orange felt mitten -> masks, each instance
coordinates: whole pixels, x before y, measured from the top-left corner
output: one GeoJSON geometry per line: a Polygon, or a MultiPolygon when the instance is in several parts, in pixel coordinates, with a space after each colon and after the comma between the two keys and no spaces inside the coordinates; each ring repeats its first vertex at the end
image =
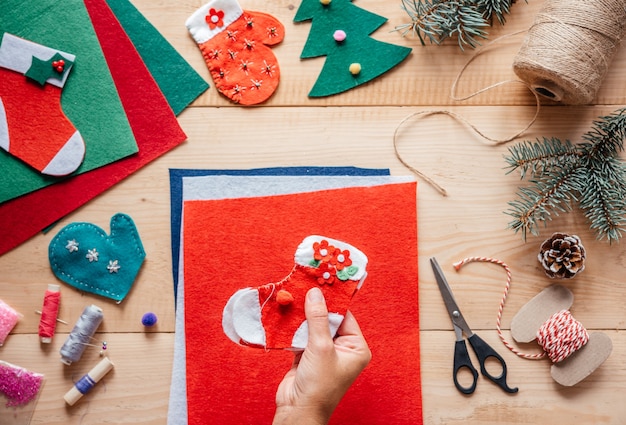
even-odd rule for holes
{"type": "Polygon", "coordinates": [[[359,250],[343,242],[320,236],[308,236],[299,245],[294,256],[295,264],[291,272],[279,282],[266,284],[258,287],[241,289],[231,296],[224,309],[222,325],[226,335],[235,343],[269,349],[289,349],[300,350],[306,347],[308,336],[308,328],[304,312],[304,299],[309,289],[317,285],[324,293],[329,313],[330,334],[334,336],[342,322],[351,299],[362,284],[366,276],[367,257],[359,250]]]}
{"type": "Polygon", "coordinates": [[[252,105],[264,102],[274,93],[279,83],[280,71],[276,58],[268,46],[280,43],[284,36],[284,26],[272,16],[264,13],[243,10],[235,0],[213,0],[200,8],[186,20],[186,26],[199,47],[207,64],[218,91],[236,103],[243,105],[252,105]]]}

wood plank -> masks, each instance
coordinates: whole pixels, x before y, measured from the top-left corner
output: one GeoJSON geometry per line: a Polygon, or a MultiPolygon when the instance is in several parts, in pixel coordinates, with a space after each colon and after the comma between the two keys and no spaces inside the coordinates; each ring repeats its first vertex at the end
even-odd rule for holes
{"type": "MultiPolygon", "coordinates": [[[[454,387],[451,376],[454,334],[450,331],[421,331],[422,379],[425,424],[494,424],[545,423],[548,417],[556,425],[569,425],[575,421],[581,425],[602,423],[618,425],[626,412],[621,395],[621,385],[626,379],[620,356],[626,349],[626,338],[622,332],[606,331],[614,343],[614,352],[600,368],[575,387],[561,387],[549,376],[549,360],[532,361],[518,358],[503,347],[494,332],[484,331],[480,335],[502,354],[507,363],[509,383],[520,388],[516,395],[507,394],[481,376],[476,391],[472,396],[461,395],[454,387]]],[[[40,344],[34,335],[15,335],[12,343],[3,347],[3,359],[40,372],[45,368],[46,381],[31,424],[105,423],[164,424],[167,416],[167,402],[171,369],[164,366],[172,363],[173,334],[161,333],[149,335],[106,333],[97,335],[106,339],[110,348],[109,354],[116,367],[88,394],[73,407],[66,407],[62,397],[69,388],[100,359],[97,350],[86,353],[79,363],[69,367],[59,363],[56,353],[62,343],[58,338],[52,345],[45,362],[33,347],[40,344]]]]}
{"type": "Polygon", "coordinates": [[[467,396],[457,391],[452,381],[453,341],[455,336],[450,332],[421,332],[423,398],[424,402],[424,423],[431,425],[453,425],[457,424],[478,425],[550,424],[558,425],[581,424],[621,424],[626,411],[621,394],[621,383],[626,376],[621,364],[626,343],[623,332],[606,331],[613,342],[613,353],[595,372],[574,387],[564,387],[554,382],[549,373],[550,360],[529,360],[518,358],[501,345],[495,332],[482,332],[481,336],[504,357],[508,368],[508,382],[520,390],[515,394],[508,394],[482,376],[478,378],[477,389],[473,395],[467,396]]]}
{"type": "MultiPolygon", "coordinates": [[[[32,312],[40,307],[46,283],[55,282],[46,259],[48,243],[60,227],[73,221],[91,221],[108,230],[109,218],[118,211],[133,217],[143,238],[147,254],[146,262],[128,299],[119,305],[100,298],[64,289],[61,316],[69,322],[74,322],[86,304],[95,303],[107,308],[104,330],[141,331],[140,316],[150,309],[159,316],[159,331],[173,331],[173,303],[170,249],[168,168],[240,168],[294,165],[353,165],[365,167],[389,167],[394,174],[411,174],[399,161],[393,151],[392,135],[399,122],[415,109],[388,107],[375,109],[356,107],[352,108],[260,108],[256,109],[192,108],[181,115],[181,122],[190,139],[186,143],[62,220],[52,232],[40,235],[0,258],[2,273],[0,289],[9,303],[26,316],[14,330],[18,333],[35,333],[39,317],[32,312]],[[23,290],[12,293],[16,286],[23,290]]],[[[425,304],[426,314],[421,326],[437,329],[447,323],[428,265],[428,257],[435,255],[444,266],[467,256],[493,256],[509,263],[513,269],[514,281],[505,316],[511,317],[523,303],[542,288],[554,282],[543,275],[536,260],[539,244],[554,231],[567,229],[580,235],[588,251],[587,270],[579,275],[570,287],[582,303],[575,303],[573,310],[589,328],[623,328],[626,321],[622,307],[607,301],[623,295],[623,247],[596,240],[579,210],[557,218],[541,231],[540,237],[529,237],[526,241],[508,229],[507,202],[514,199],[520,181],[518,176],[505,174],[503,157],[508,146],[488,147],[465,126],[443,116],[417,120],[406,125],[399,134],[398,145],[403,158],[447,188],[450,196],[444,197],[421,180],[418,198],[419,206],[422,297],[436,301],[425,304]],[[618,267],[602,267],[608,261],[618,267]]],[[[483,265],[472,265],[450,278],[476,328],[492,328],[504,281],[503,271],[483,265]]],[[[578,140],[596,117],[613,111],[609,107],[581,108],[544,107],[544,114],[526,137],[531,140],[546,135],[578,140]]],[[[502,107],[457,107],[452,110],[467,117],[487,133],[514,132],[515,122],[522,122],[532,108],[502,107]]]]}

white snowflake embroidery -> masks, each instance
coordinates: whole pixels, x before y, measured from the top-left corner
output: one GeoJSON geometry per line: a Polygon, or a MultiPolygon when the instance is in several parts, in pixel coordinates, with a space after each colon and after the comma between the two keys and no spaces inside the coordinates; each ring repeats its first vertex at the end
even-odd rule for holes
{"type": "Polygon", "coordinates": [[[245,39],[243,45],[244,48],[248,50],[252,50],[254,48],[255,44],[255,42],[251,40],[245,39]]]}
{"type": "Polygon", "coordinates": [[[215,49],[211,51],[209,55],[210,58],[215,60],[216,59],[221,55],[221,50],[217,49],[215,49]]]}
{"type": "Polygon", "coordinates": [[[232,41],[236,41],[236,36],[238,32],[239,31],[232,31],[228,30],[226,34],[228,39],[231,39],[232,41]]]}
{"type": "Polygon", "coordinates": [[[118,262],[118,260],[110,260],[108,265],[107,268],[108,269],[110,273],[117,273],[120,268],[121,268],[118,262]]]}
{"type": "Polygon", "coordinates": [[[90,250],[88,250],[88,252],[86,255],[86,257],[89,261],[90,262],[96,261],[97,263],[99,254],[96,249],[95,247],[94,249],[90,250]]]}
{"type": "Polygon", "coordinates": [[[245,73],[247,75],[251,64],[254,62],[241,60],[241,64],[240,67],[245,73]]]}
{"type": "Polygon", "coordinates": [[[267,29],[267,33],[270,38],[278,36],[278,31],[276,27],[268,27],[267,29]]]}
{"type": "Polygon", "coordinates": [[[65,248],[71,253],[72,252],[78,251],[79,247],[78,249],[79,243],[75,240],[68,240],[65,248]]]}
{"type": "Polygon", "coordinates": [[[275,65],[272,65],[268,64],[264,59],[264,66],[261,71],[270,77],[274,76],[273,75],[275,65]]]}
{"type": "Polygon", "coordinates": [[[253,90],[256,89],[260,89],[263,82],[263,80],[257,80],[251,79],[252,85],[250,88],[253,90]]]}

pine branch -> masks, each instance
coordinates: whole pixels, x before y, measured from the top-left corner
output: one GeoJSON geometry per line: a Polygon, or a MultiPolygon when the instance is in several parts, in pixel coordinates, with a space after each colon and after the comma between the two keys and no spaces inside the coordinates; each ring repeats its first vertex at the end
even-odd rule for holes
{"type": "Polygon", "coordinates": [[[582,137],[583,142],[573,146],[568,140],[564,143],[555,138],[522,143],[509,149],[510,156],[505,158],[509,169],[508,173],[518,169],[523,180],[527,173],[531,176],[530,187],[522,188],[517,192],[518,199],[509,203],[510,209],[504,212],[515,219],[508,225],[516,232],[521,232],[525,240],[528,233],[538,235],[537,225],[541,222],[545,223],[551,219],[551,215],[570,210],[573,202],[577,201],[599,239],[607,238],[609,242],[619,239],[626,228],[626,167],[619,157],[624,148],[624,140],[626,136],[626,108],[617,111],[594,122],[591,130],[582,137]]]}
{"type": "Polygon", "coordinates": [[[504,25],[506,20],[505,15],[510,13],[510,9],[515,0],[477,0],[477,7],[485,19],[489,21],[491,26],[493,24],[493,20],[494,16],[495,16],[500,24],[504,25]]]}
{"type": "Polygon", "coordinates": [[[510,13],[510,6],[516,0],[402,0],[402,6],[411,19],[409,23],[398,26],[394,28],[405,36],[410,33],[418,37],[422,45],[426,45],[426,40],[433,44],[440,44],[445,40],[456,36],[459,47],[463,50],[465,46],[476,47],[480,44],[478,39],[484,39],[488,36],[485,28],[491,26],[494,15],[500,23],[505,23],[504,15],[510,13]]]}
{"type": "Polygon", "coordinates": [[[530,177],[536,177],[548,173],[557,168],[565,167],[569,164],[573,164],[580,155],[569,140],[562,142],[556,138],[543,138],[543,140],[534,142],[527,141],[520,144],[509,149],[511,156],[504,158],[509,165],[507,175],[519,168],[522,180],[526,177],[526,173],[530,171],[530,177]]]}
{"type": "Polygon", "coordinates": [[[594,121],[592,129],[582,137],[585,142],[582,144],[584,154],[591,159],[596,159],[601,160],[615,156],[624,149],[623,141],[626,136],[626,109],[621,109],[611,115],[602,117],[598,120],[594,121]]]}
{"type": "MultiPolygon", "coordinates": [[[[624,203],[624,193],[623,189],[613,187],[609,182],[603,170],[594,170],[589,173],[586,186],[581,194],[580,207],[585,213],[585,215],[591,223],[591,228],[596,231],[599,239],[617,240],[625,229],[624,228],[626,210],[624,203]]],[[[623,173],[623,167],[619,164],[614,164],[621,168],[623,173]]]]}
{"type": "Polygon", "coordinates": [[[505,213],[515,218],[508,224],[516,233],[521,231],[525,241],[528,233],[538,235],[538,222],[546,223],[551,220],[553,215],[557,216],[561,213],[572,211],[572,202],[577,200],[575,193],[581,188],[580,173],[578,168],[568,168],[551,175],[546,175],[539,179],[530,181],[534,186],[520,188],[517,194],[518,200],[509,202],[510,209],[505,213]]]}

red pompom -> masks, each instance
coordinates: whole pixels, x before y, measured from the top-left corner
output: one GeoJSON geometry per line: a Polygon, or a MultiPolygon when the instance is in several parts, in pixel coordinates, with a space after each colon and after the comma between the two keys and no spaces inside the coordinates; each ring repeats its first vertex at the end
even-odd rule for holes
{"type": "Polygon", "coordinates": [[[288,305],[292,303],[293,303],[294,299],[293,295],[288,291],[282,289],[277,292],[276,299],[277,303],[281,305],[288,305]]]}

